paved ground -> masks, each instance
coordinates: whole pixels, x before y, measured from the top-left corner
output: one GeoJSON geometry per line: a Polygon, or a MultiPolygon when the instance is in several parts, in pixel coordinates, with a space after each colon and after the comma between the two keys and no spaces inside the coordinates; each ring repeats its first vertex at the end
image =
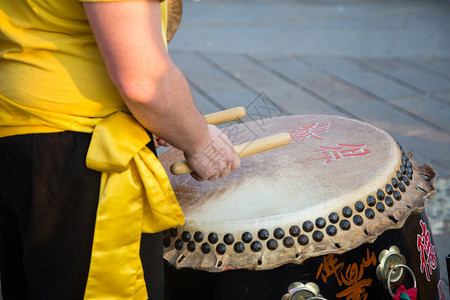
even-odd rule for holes
{"type": "Polygon", "coordinates": [[[247,106],[251,115],[256,114],[254,101],[261,101],[274,110],[258,111],[269,116],[277,114],[333,114],[359,119],[373,124],[387,131],[420,162],[429,162],[438,172],[438,194],[427,203],[444,282],[446,299],[450,299],[444,257],[450,249],[450,152],[450,1],[424,0],[257,0],[216,0],[194,1],[184,1],[183,21],[169,48],[173,58],[187,76],[197,103],[203,114],[236,106],[247,106]]]}
{"type": "Polygon", "coordinates": [[[362,120],[374,124],[391,134],[419,162],[429,162],[438,173],[436,197],[428,201],[426,210],[430,218],[445,285],[446,299],[450,299],[444,257],[450,250],[450,33],[450,1],[380,0],[375,1],[359,0],[249,0],[245,1],[219,0],[192,1],[185,1],[182,23],[169,47],[173,58],[187,76],[197,103],[203,114],[236,106],[248,107],[250,116],[265,113],[267,117],[286,114],[334,114],[362,120]],[[261,108],[256,112],[255,103],[265,103],[270,110],[261,108]]]}

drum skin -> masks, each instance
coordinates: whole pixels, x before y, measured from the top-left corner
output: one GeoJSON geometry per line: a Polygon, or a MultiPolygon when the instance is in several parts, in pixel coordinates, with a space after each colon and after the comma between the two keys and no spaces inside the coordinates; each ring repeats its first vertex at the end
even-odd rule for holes
{"type": "MultiPolygon", "coordinates": [[[[436,174],[431,166],[418,164],[385,132],[367,123],[335,116],[304,115],[269,119],[231,126],[222,130],[235,144],[281,132],[290,132],[293,141],[287,146],[243,159],[239,170],[232,172],[229,177],[212,182],[197,183],[189,175],[169,176],[178,200],[185,214],[185,225],[164,232],[164,256],[167,261],[169,299],[279,299],[288,292],[288,286],[294,282],[314,282],[319,286],[321,294],[327,299],[390,299],[388,292],[376,275],[381,252],[397,245],[416,278],[420,300],[436,299],[440,275],[430,228],[424,210],[426,199],[434,195],[436,174]]],[[[161,156],[162,165],[168,170],[173,162],[183,158],[180,151],[173,149],[161,156]]],[[[407,288],[414,286],[406,268],[402,284],[407,288]]]]}
{"type": "MultiPolygon", "coordinates": [[[[167,282],[166,296],[170,300],[180,299],[213,300],[279,300],[287,291],[290,284],[294,282],[314,282],[319,286],[321,295],[326,299],[362,299],[385,300],[392,299],[388,292],[376,275],[379,253],[395,245],[400,249],[400,253],[406,257],[406,265],[410,267],[416,276],[419,300],[440,300],[438,288],[440,277],[439,265],[433,270],[428,281],[425,274],[420,271],[421,259],[421,253],[417,248],[417,236],[422,234],[421,221],[429,228],[429,224],[425,212],[410,215],[402,228],[386,231],[372,243],[367,243],[340,255],[321,256],[308,259],[299,265],[293,264],[287,264],[271,270],[256,271],[248,270],[233,270],[217,273],[213,273],[187,268],[177,269],[166,262],[167,282]]],[[[408,272],[404,272],[402,283],[407,289],[413,287],[413,280],[408,272]]],[[[430,244],[435,245],[431,236],[430,244]]]]}

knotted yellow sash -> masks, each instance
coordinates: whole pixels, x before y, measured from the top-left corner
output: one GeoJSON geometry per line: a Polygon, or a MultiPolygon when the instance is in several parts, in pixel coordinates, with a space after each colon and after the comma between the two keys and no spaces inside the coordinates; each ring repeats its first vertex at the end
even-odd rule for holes
{"type": "Polygon", "coordinates": [[[141,232],[153,233],[184,224],[184,217],[173,191],[165,171],[156,157],[146,146],[150,139],[149,135],[133,117],[122,112],[118,112],[99,122],[95,127],[86,160],[87,168],[102,172],[99,203],[95,228],[90,270],[84,299],[147,299],[147,295],[139,253],[141,232]]]}

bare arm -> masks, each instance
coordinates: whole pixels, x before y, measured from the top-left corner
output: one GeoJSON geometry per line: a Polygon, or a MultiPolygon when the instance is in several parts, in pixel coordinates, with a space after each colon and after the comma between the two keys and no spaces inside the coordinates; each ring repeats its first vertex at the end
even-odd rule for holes
{"type": "Polygon", "coordinates": [[[206,125],[205,121],[196,107],[186,80],[183,74],[172,62],[166,50],[161,33],[161,22],[160,5],[158,0],[97,2],[84,2],[84,7],[101,52],[103,56],[110,76],[120,92],[126,104],[135,117],[142,125],[174,146],[184,151],[186,159],[196,173],[194,177],[199,180],[212,180],[218,177],[225,177],[231,170],[239,167],[239,159],[226,138],[219,137],[220,132],[217,128],[206,125]],[[208,155],[204,155],[207,148],[208,155]]]}

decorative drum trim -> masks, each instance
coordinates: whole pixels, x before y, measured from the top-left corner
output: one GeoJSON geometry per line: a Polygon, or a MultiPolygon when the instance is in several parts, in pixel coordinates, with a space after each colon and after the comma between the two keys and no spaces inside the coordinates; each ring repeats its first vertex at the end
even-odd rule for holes
{"type": "MultiPolygon", "coordinates": [[[[183,232],[175,228],[165,232],[164,247],[170,249],[175,249],[179,254],[175,260],[180,266],[183,261],[179,261],[179,257],[186,259],[186,251],[193,252],[197,251],[205,255],[216,257],[216,264],[212,266],[196,266],[197,269],[204,269],[210,271],[220,271],[231,268],[262,269],[264,258],[256,255],[253,264],[244,258],[247,253],[255,254],[259,253],[264,249],[283,252],[290,250],[292,254],[291,258],[280,261],[278,265],[289,263],[300,263],[309,257],[321,255],[328,253],[343,253],[343,236],[353,227],[365,227],[364,232],[365,237],[361,238],[355,247],[363,243],[372,241],[387,228],[400,228],[410,213],[421,211],[424,207],[424,201],[434,190],[434,183],[435,173],[429,165],[420,166],[408,157],[399,144],[399,148],[402,153],[402,163],[385,185],[363,198],[357,200],[352,207],[346,206],[340,211],[334,211],[313,220],[301,220],[296,224],[291,224],[285,228],[262,228],[256,232],[244,231],[241,236],[235,238],[229,233],[223,235],[213,232],[190,232],[185,228],[183,232]],[[223,256],[229,252],[233,252],[242,256],[246,264],[241,266],[235,261],[231,267],[223,256]],[[305,250],[312,248],[319,249],[315,254],[306,255],[305,250]],[[422,197],[410,197],[418,193],[422,193],[422,197]],[[189,238],[193,235],[198,237],[194,241],[189,238]],[[206,243],[200,237],[208,236],[206,243]],[[412,176],[417,173],[426,177],[412,176]],[[324,237],[328,238],[332,242],[325,242],[324,237]],[[375,226],[381,222],[383,226],[375,226]],[[383,227],[383,231],[377,229],[383,227]]],[[[357,240],[354,236],[351,240],[357,240]]]]}
{"type": "Polygon", "coordinates": [[[352,201],[348,201],[341,209],[332,208],[328,211],[324,208],[313,218],[306,219],[289,216],[289,221],[274,227],[274,222],[260,222],[259,228],[234,225],[240,229],[236,232],[213,230],[188,222],[176,229],[166,230],[164,237],[164,258],[176,267],[190,267],[195,269],[216,272],[233,269],[243,269],[258,270],[271,269],[289,263],[300,264],[309,258],[329,254],[341,254],[362,244],[373,241],[387,229],[401,228],[410,214],[419,212],[424,209],[426,199],[433,196],[435,192],[434,181],[437,173],[427,164],[420,165],[412,160],[399,144],[397,150],[398,165],[392,164],[390,175],[381,180],[372,188],[352,201]]]}

